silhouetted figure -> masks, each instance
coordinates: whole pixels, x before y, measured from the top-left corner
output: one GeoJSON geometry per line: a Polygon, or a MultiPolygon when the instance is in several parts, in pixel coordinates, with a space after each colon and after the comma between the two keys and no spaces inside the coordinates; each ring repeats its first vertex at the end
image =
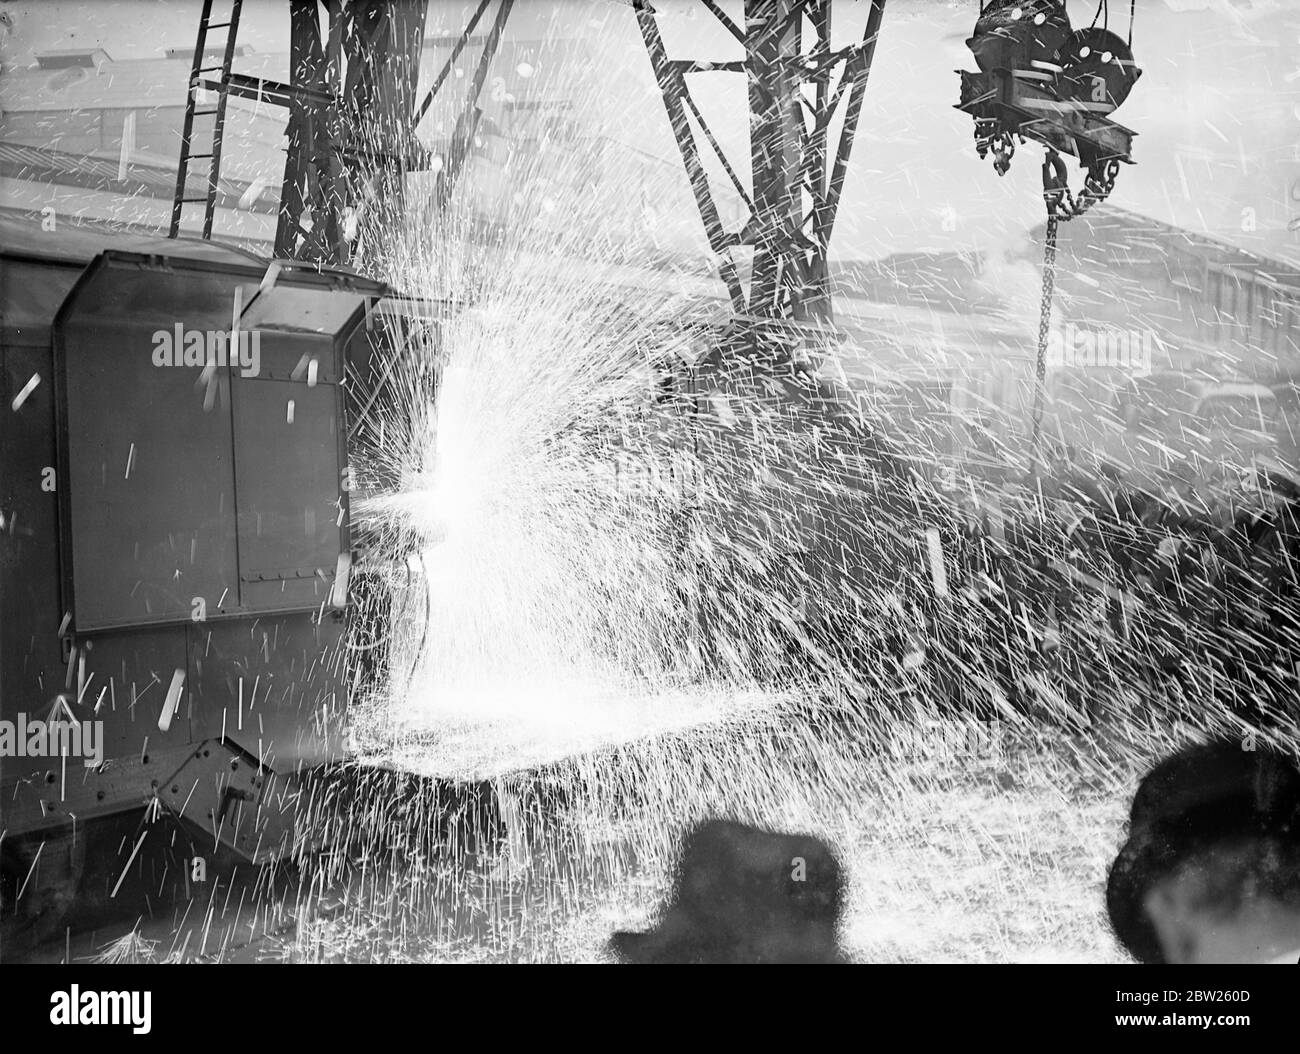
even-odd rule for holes
{"type": "Polygon", "coordinates": [[[713,820],[702,823],[686,835],[674,887],[654,929],[644,933],[618,932],[611,939],[611,949],[625,963],[836,963],[844,961],[838,947],[837,933],[844,892],[842,869],[826,843],[810,835],[776,833],[732,821],[713,820]]]}
{"type": "Polygon", "coordinates": [[[1241,742],[1226,740],[1185,748],[1156,766],[1142,781],[1132,803],[1128,839],[1110,868],[1106,905],[1115,934],[1130,954],[1143,963],[1248,962],[1296,962],[1300,955],[1300,773],[1293,759],[1260,744],[1252,751],[1241,742]]]}

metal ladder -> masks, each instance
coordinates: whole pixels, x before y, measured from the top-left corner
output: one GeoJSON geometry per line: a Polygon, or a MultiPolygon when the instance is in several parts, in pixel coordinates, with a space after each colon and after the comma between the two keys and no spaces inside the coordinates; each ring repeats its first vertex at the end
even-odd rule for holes
{"type": "Polygon", "coordinates": [[[169,237],[179,236],[184,206],[203,202],[205,207],[202,238],[211,238],[218,191],[223,134],[242,0],[230,0],[226,20],[213,22],[213,0],[204,0],[200,19],[192,68],[189,80],[169,237]],[[187,196],[190,162],[208,160],[206,193],[202,196],[187,196]],[[193,152],[194,123],[195,117],[213,117],[211,138],[207,152],[193,152]],[[208,35],[211,30],[226,30],[224,46],[208,47],[208,35]],[[199,109],[199,94],[215,90],[217,103],[211,108],[199,109]],[[208,65],[208,55],[220,49],[222,56],[221,65],[208,65]],[[220,72],[219,80],[208,80],[205,75],[220,72]]]}

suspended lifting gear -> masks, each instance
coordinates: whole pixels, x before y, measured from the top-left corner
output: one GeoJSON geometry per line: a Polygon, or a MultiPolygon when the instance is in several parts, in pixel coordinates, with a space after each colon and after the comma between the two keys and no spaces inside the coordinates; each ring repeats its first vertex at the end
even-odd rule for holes
{"type": "MultiPolygon", "coordinates": [[[[1042,174],[1047,219],[1033,423],[1034,449],[1038,448],[1045,380],[1045,362],[1053,292],[1058,221],[1079,215],[1111,194],[1121,163],[1130,164],[1134,132],[1108,118],[1123,103],[1141,74],[1132,57],[1132,5],[1127,41],[1104,26],[1073,30],[1063,0],[990,0],[981,8],[972,37],[967,42],[980,72],[961,71],[961,100],[956,107],[974,116],[977,153],[981,159],[992,155],[995,172],[1003,176],[1009,168],[1018,141],[1035,140],[1047,147],[1042,174]],[[1086,174],[1083,186],[1076,195],[1069,189],[1067,168],[1062,153],[1077,157],[1086,174]]],[[[1097,16],[1107,9],[1107,0],[1101,0],[1097,16]]]]}

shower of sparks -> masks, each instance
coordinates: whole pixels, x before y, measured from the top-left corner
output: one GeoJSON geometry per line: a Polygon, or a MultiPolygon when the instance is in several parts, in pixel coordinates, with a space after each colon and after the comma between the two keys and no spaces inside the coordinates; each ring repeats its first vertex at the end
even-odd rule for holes
{"type": "Polygon", "coordinates": [[[159,942],[142,937],[136,929],[131,932],[104,945],[94,959],[95,963],[110,964],[132,964],[153,963],[158,961],[156,949],[159,942]]]}
{"type": "MultiPolygon", "coordinates": [[[[297,865],[288,894],[266,871],[245,903],[193,900],[171,924],[169,947],[133,932],[100,952],[105,961],[235,957],[254,938],[260,955],[296,961],[602,959],[612,930],[646,926],[669,881],[679,834],[698,818],[720,815],[823,835],[844,858],[852,884],[841,940],[853,955],[872,960],[1114,958],[1100,893],[1135,780],[1157,757],[1213,732],[1296,747],[1296,499],[1262,485],[1254,469],[1270,454],[1294,468],[1297,446],[1265,442],[1240,402],[1225,401],[1217,417],[1126,421],[1120,388],[1158,410],[1193,392],[1099,370],[1062,371],[1045,410],[1046,462],[1037,473],[1024,437],[1025,355],[1038,314],[1035,258],[984,238],[986,253],[848,267],[837,277],[860,348],[829,339],[801,352],[825,366],[816,376],[781,359],[779,334],[724,335],[721,287],[708,268],[658,250],[684,175],[664,167],[661,186],[587,171],[590,156],[552,147],[464,173],[450,201],[437,201],[443,156],[412,180],[401,216],[358,203],[345,222],[360,266],[435,309],[388,332],[382,383],[349,436],[351,532],[357,559],[336,569],[356,608],[347,643],[353,761],[299,785],[297,865]],[[971,457],[958,466],[928,403],[907,387],[929,368],[963,391],[955,440],[971,457]],[[1000,362],[964,361],[963,341],[1000,362]]],[[[857,157],[871,200],[842,233],[869,246],[924,245],[1006,208],[996,193],[940,207],[963,177],[956,140],[931,135],[900,95],[933,114],[938,92],[880,92],[882,69],[868,95],[870,137],[902,158],[857,157]]],[[[1055,316],[1127,335],[1169,319],[1165,285],[1199,281],[1200,263],[1169,252],[1169,228],[1102,207],[1062,236],[1055,316]]],[[[1265,98],[1230,99],[1210,80],[1188,97],[1187,142],[1123,175],[1115,198],[1198,230],[1221,232],[1241,207],[1223,172],[1247,167],[1247,136],[1265,98]]],[[[899,39],[932,43],[934,11],[895,13],[899,39]]],[[[531,86],[567,72],[545,54],[515,67],[531,86]]],[[[1180,60],[1193,69],[1219,40],[1199,23],[1180,60]]],[[[1212,365],[1235,377],[1246,356],[1244,328],[1212,365]]],[[[1242,323],[1208,307],[1191,324],[1200,336],[1242,323]]],[[[239,680],[234,725],[242,730],[260,687],[239,680]]],[[[1254,67],[1250,42],[1232,39],[1233,68],[1254,67]]],[[[1244,221],[1239,242],[1276,249],[1244,221]]],[[[427,120],[449,140],[452,118],[433,109],[427,120]]],[[[1157,337],[1154,374],[1176,364],[1157,337]]],[[[33,375],[10,404],[16,412],[41,380],[33,375]]],[[[317,384],[315,359],[294,374],[317,384]]],[[[167,692],[160,729],[180,701],[167,692]]]]}
{"type": "MultiPolygon", "coordinates": [[[[831,343],[801,350],[826,365],[820,377],[788,365],[771,334],[724,340],[709,274],[655,266],[616,237],[576,158],[511,156],[507,218],[484,230],[469,182],[440,207],[427,183],[397,220],[360,216],[358,247],[394,287],[440,306],[436,318],[407,322],[390,340],[387,381],[352,435],[353,529],[362,553],[351,580],[362,607],[352,635],[354,767],[340,786],[323,780],[302,792],[312,834],[351,848],[305,866],[290,933],[266,953],[291,959],[601,959],[611,929],[646,924],[668,880],[679,832],[701,816],[722,815],[824,835],[847,861],[855,886],[842,937],[851,952],[870,958],[1113,958],[1097,891],[1122,824],[1124,792],[1150,760],[1209,730],[1292,738],[1279,640],[1258,598],[1291,593],[1280,578],[1257,591],[1247,559],[1215,560],[1223,546],[1174,519],[1149,516],[1125,570],[1099,484],[1081,501],[1055,468],[1035,479],[1022,432],[973,415],[974,440],[1027,480],[1012,486],[965,474],[932,483],[943,440],[887,367],[831,343]],[[1194,596],[1211,581],[1252,617],[1216,622],[1194,596]],[[997,897],[1027,905],[1024,919],[988,909],[997,897]]],[[[1022,262],[994,257],[980,280],[1032,318],[1034,296],[1019,297],[1022,262]]],[[[944,355],[943,307],[922,298],[926,339],[944,355]]],[[[1061,295],[1104,297],[1087,261],[1061,295]]],[[[1213,461],[1206,443],[1180,435],[1171,456],[1213,461]]],[[[1064,448],[1075,420],[1061,403],[1049,415],[1064,448]]],[[[652,202],[669,195],[637,184],[624,197],[652,202]]],[[[1219,467],[1249,461],[1219,448],[1219,467]]],[[[904,312],[880,324],[917,328],[904,312]]]]}
{"type": "MultiPolygon", "coordinates": [[[[1175,530],[1172,554],[1124,580],[1107,545],[1081,547],[1102,516],[1061,498],[1059,480],[1000,490],[978,479],[934,487],[929,469],[942,458],[922,416],[881,389],[835,383],[788,365],[769,337],[723,342],[718,318],[681,290],[707,286],[708,275],[651,269],[605,231],[583,180],[560,161],[512,158],[510,219],[484,232],[465,188],[439,208],[429,187],[380,229],[362,216],[358,242],[394,287],[440,306],[435,319],[409,320],[391,337],[385,386],[353,433],[354,595],[362,604],[352,635],[354,767],[340,786],[324,780],[303,790],[307,830],[353,851],[308,858],[289,936],[267,953],[292,959],[600,958],[610,929],[647,922],[672,866],[677,835],[693,820],[719,814],[825,835],[843,853],[857,884],[843,940],[865,957],[963,957],[952,940],[917,922],[923,900],[953,933],[974,935],[984,957],[1113,957],[1096,894],[1122,819],[1122,791],[1148,761],[1189,737],[1261,724],[1282,739],[1290,726],[1273,687],[1226,674],[1253,642],[1197,647],[1191,635],[1216,632],[1188,612],[1196,543],[1175,530]],[[970,922],[981,897],[1032,902],[1037,920],[970,922]],[[1157,672],[1172,650],[1186,657],[1177,677],[1157,672]],[[1071,608],[1055,592],[1061,579],[1072,582],[1071,608]],[[971,524],[1004,523],[997,539],[971,524]]],[[[864,363],[830,344],[810,349],[827,376],[862,377],[864,363]]],[[[989,431],[1009,464],[1031,465],[1012,437],[989,431]]]]}

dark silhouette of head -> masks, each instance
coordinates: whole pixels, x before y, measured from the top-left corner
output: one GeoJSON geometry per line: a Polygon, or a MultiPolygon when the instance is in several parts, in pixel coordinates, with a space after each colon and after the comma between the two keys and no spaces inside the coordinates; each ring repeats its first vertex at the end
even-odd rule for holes
{"type": "Polygon", "coordinates": [[[1239,741],[1223,740],[1184,748],[1155,766],[1141,781],[1131,805],[1128,838],[1109,870],[1106,905],[1113,930],[1126,949],[1142,963],[1263,960],[1300,944],[1300,772],[1291,758],[1260,743],[1255,750],[1239,741]]]}
{"type": "Polygon", "coordinates": [[[810,835],[778,833],[731,821],[711,820],[698,825],[686,835],[672,892],[653,929],[644,933],[617,932],[611,940],[612,951],[625,963],[830,963],[843,961],[836,941],[844,891],[841,867],[826,843],[810,835]]]}

